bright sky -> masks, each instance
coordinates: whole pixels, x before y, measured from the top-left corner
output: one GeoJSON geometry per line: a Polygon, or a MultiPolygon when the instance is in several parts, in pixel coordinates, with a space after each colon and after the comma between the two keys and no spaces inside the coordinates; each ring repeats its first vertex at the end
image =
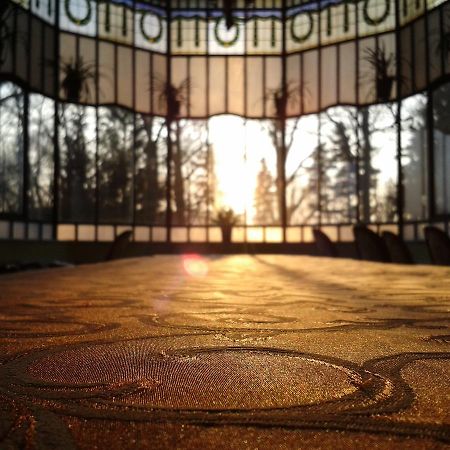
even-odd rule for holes
{"type": "MultiPolygon", "coordinates": [[[[244,119],[234,116],[218,116],[212,118],[209,123],[209,139],[212,144],[214,152],[216,177],[218,186],[217,201],[216,208],[229,207],[239,214],[247,213],[249,222],[254,214],[254,198],[256,186],[257,176],[261,166],[261,159],[265,158],[268,168],[275,177],[276,155],[270,137],[262,125],[264,121],[248,120],[246,124],[244,119]]],[[[396,179],[396,130],[387,128],[386,131],[373,133],[372,138],[372,143],[377,150],[373,157],[373,167],[380,169],[379,178],[379,189],[383,190],[386,182],[390,179],[396,179]]],[[[312,115],[301,118],[294,137],[294,142],[286,163],[287,176],[293,172],[304,158],[311,154],[318,144],[317,136],[318,124],[317,116],[312,115]]],[[[379,128],[387,127],[393,121],[390,116],[381,115],[378,119],[379,128]]],[[[301,185],[307,184],[309,180],[300,173],[297,183],[301,185]]]]}
{"type": "Polygon", "coordinates": [[[262,158],[266,159],[269,167],[274,167],[275,153],[271,145],[270,138],[263,132],[259,123],[247,122],[247,127],[241,118],[233,116],[213,117],[209,123],[209,138],[213,146],[214,152],[218,194],[217,207],[229,207],[239,214],[246,212],[251,215],[253,211],[254,196],[256,185],[256,180],[262,158]]]}

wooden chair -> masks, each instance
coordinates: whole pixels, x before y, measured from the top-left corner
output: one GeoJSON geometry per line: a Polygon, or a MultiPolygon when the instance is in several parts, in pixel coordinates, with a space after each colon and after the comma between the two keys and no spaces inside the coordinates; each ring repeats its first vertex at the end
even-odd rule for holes
{"type": "Polygon", "coordinates": [[[382,238],[387,248],[389,255],[390,259],[393,263],[406,264],[414,264],[412,256],[406,244],[402,238],[398,235],[394,233],[385,230],[382,234],[382,238]]]}
{"type": "Polygon", "coordinates": [[[336,246],[325,233],[318,229],[313,229],[313,233],[316,247],[319,255],[329,257],[338,257],[338,252],[336,246]]]}
{"type": "Polygon", "coordinates": [[[436,265],[443,265],[450,266],[450,239],[447,233],[433,226],[427,226],[424,230],[427,245],[432,263],[436,265]]]}
{"type": "Polygon", "coordinates": [[[377,262],[390,262],[388,250],[385,243],[381,237],[373,231],[362,225],[355,225],[353,228],[353,232],[357,251],[360,259],[377,262]]]}
{"type": "Polygon", "coordinates": [[[122,258],[126,255],[126,250],[128,247],[132,237],[132,230],[127,230],[118,235],[115,239],[111,246],[107,256],[105,260],[112,260],[122,258]]]}

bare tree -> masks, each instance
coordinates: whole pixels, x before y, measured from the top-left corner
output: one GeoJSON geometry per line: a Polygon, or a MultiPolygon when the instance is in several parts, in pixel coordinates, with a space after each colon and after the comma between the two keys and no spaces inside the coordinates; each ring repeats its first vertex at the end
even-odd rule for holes
{"type": "MultiPolygon", "coordinates": [[[[370,107],[357,108],[341,108],[339,114],[335,112],[327,113],[326,119],[334,124],[334,137],[331,137],[331,148],[327,149],[326,153],[334,158],[336,163],[340,161],[347,165],[347,169],[340,175],[349,174],[348,186],[358,186],[358,193],[360,204],[360,220],[366,223],[381,218],[377,210],[381,210],[378,204],[383,200],[377,191],[379,172],[373,165],[374,157],[379,150],[373,143],[374,135],[378,133],[385,133],[396,129],[396,112],[392,105],[375,105],[370,107]],[[356,137],[356,141],[350,146],[350,136],[356,137]]],[[[341,177],[334,177],[330,187],[334,194],[334,199],[345,192],[350,202],[351,191],[336,189],[338,183],[345,182],[341,177]]]]}
{"type": "Polygon", "coordinates": [[[142,223],[162,223],[164,214],[164,206],[163,202],[164,196],[163,180],[164,174],[162,170],[166,163],[165,134],[165,124],[163,120],[150,116],[136,115],[135,128],[135,154],[136,162],[135,173],[135,196],[136,220],[142,223]]]}
{"type": "MultiPolygon", "coordinates": [[[[292,104],[295,105],[300,101],[300,91],[305,95],[307,91],[303,85],[299,86],[293,83],[287,83],[286,88],[280,87],[267,93],[272,100],[275,112],[275,117],[268,122],[268,132],[272,142],[276,155],[276,176],[275,183],[276,187],[277,209],[277,217],[274,222],[280,222],[283,215],[283,210],[285,190],[293,183],[298,173],[305,165],[308,160],[310,155],[303,158],[294,171],[285,178],[285,163],[293,145],[300,118],[296,118],[293,127],[288,131],[286,125],[286,116],[288,107],[292,104]]],[[[287,222],[289,223],[291,218],[303,202],[303,195],[298,195],[294,194],[296,198],[292,198],[287,207],[287,222]]],[[[290,192],[298,192],[295,189],[290,192]]]]}
{"type": "Polygon", "coordinates": [[[2,139],[0,141],[0,212],[5,213],[18,213],[22,212],[23,174],[23,152],[24,144],[23,140],[24,132],[24,122],[23,91],[19,88],[10,83],[0,83],[0,127],[2,139]]]}
{"type": "Polygon", "coordinates": [[[59,213],[62,220],[73,220],[90,221],[94,219],[96,177],[95,156],[95,135],[89,136],[87,131],[90,127],[90,123],[96,120],[95,115],[89,114],[87,108],[81,105],[70,105],[62,104],[60,111],[60,139],[61,159],[59,192],[60,198],[60,204],[59,213]]]}
{"type": "Polygon", "coordinates": [[[47,220],[51,218],[53,207],[53,184],[54,164],[53,160],[54,152],[54,102],[51,100],[38,94],[32,94],[30,98],[29,121],[29,149],[28,153],[29,163],[29,190],[28,194],[29,204],[29,216],[33,219],[47,220]]]}
{"type": "Polygon", "coordinates": [[[263,224],[263,225],[275,223],[276,197],[275,185],[273,177],[267,166],[265,159],[261,159],[260,168],[257,177],[256,186],[254,196],[254,201],[255,215],[254,219],[257,224],[263,224]]]}
{"type": "Polygon", "coordinates": [[[154,84],[158,92],[161,105],[167,108],[167,121],[172,144],[171,170],[172,174],[172,196],[174,211],[174,223],[182,226],[188,222],[206,221],[205,213],[211,200],[210,196],[213,191],[208,180],[208,172],[212,167],[210,163],[211,151],[207,143],[207,136],[205,123],[200,121],[188,121],[180,118],[182,107],[189,107],[188,93],[191,87],[190,79],[186,78],[176,86],[165,80],[154,79],[154,84]],[[204,204],[203,213],[199,212],[204,204]]]}

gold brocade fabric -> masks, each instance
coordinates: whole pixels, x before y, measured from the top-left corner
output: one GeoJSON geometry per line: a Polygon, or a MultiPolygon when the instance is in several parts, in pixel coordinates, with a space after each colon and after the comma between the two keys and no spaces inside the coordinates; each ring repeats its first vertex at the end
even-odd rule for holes
{"type": "Polygon", "coordinates": [[[1,276],[0,281],[0,449],[158,449],[177,448],[200,449],[397,448],[426,449],[445,448],[450,442],[450,269],[444,267],[388,265],[350,260],[292,256],[159,256],[1,276]]]}

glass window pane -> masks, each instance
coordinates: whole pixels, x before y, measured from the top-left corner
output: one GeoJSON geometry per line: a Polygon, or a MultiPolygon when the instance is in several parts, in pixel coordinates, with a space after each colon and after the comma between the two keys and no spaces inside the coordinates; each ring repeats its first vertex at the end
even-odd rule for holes
{"type": "Polygon", "coordinates": [[[365,108],[359,109],[359,163],[359,186],[360,218],[364,223],[397,221],[397,131],[395,123],[396,115],[396,104],[388,105],[376,105],[365,108]]]}
{"type": "Polygon", "coordinates": [[[300,115],[301,111],[301,103],[300,99],[301,91],[301,76],[300,55],[292,55],[288,57],[286,64],[286,77],[288,90],[292,93],[292,97],[294,101],[287,102],[287,108],[286,112],[288,116],[300,115]],[[295,93],[297,93],[297,97],[295,100],[295,93]]]}
{"type": "Polygon", "coordinates": [[[310,115],[295,119],[291,119],[287,120],[286,140],[287,156],[285,169],[286,171],[286,187],[287,221],[289,225],[312,223],[318,223],[318,168],[317,164],[318,146],[319,142],[318,137],[319,124],[317,115],[310,115]]]}
{"type": "Polygon", "coordinates": [[[133,133],[133,126],[134,118],[132,113],[122,109],[113,107],[109,108],[102,107],[98,109],[99,119],[99,133],[98,140],[99,166],[98,170],[99,182],[99,203],[98,207],[99,221],[103,223],[130,223],[133,216],[133,150],[134,146],[133,133]]]}
{"type": "Polygon", "coordinates": [[[100,85],[98,94],[100,103],[103,104],[111,103],[115,102],[115,88],[116,84],[115,69],[115,49],[113,45],[103,42],[99,42],[99,81],[100,85]]]}
{"type": "Polygon", "coordinates": [[[165,122],[162,118],[140,115],[136,115],[135,165],[135,185],[134,189],[135,195],[135,219],[137,223],[150,225],[165,224],[166,212],[166,190],[165,188],[167,172],[166,168],[167,150],[167,132],[165,122]]]}
{"type": "Polygon", "coordinates": [[[134,104],[133,99],[133,53],[131,49],[123,46],[117,46],[118,53],[117,55],[119,63],[117,67],[118,93],[118,98],[117,100],[120,105],[131,108],[134,104]]]}
{"type": "Polygon", "coordinates": [[[226,89],[225,82],[225,59],[215,57],[210,59],[209,66],[209,114],[213,115],[223,113],[225,112],[225,93],[226,89]]]}
{"type": "Polygon", "coordinates": [[[355,104],[357,99],[356,98],[356,47],[355,43],[347,43],[339,46],[339,101],[344,104],[355,104]]]}
{"type": "Polygon", "coordinates": [[[135,83],[135,106],[136,110],[143,113],[147,113],[151,111],[151,98],[150,69],[151,69],[150,62],[150,55],[148,52],[140,51],[136,51],[135,54],[135,83]]]}
{"type": "Polygon", "coordinates": [[[44,40],[45,38],[44,54],[43,69],[44,77],[43,84],[44,82],[43,89],[45,94],[50,96],[54,96],[56,88],[55,83],[55,74],[57,73],[58,67],[57,63],[55,61],[55,50],[56,32],[54,28],[46,25],[44,29],[45,33],[44,40]]]}
{"type": "Polygon", "coordinates": [[[43,74],[44,61],[42,52],[43,48],[43,35],[44,31],[42,22],[34,19],[31,22],[31,39],[30,60],[30,64],[33,69],[31,71],[30,83],[32,87],[38,90],[42,90],[43,74]]]}
{"type": "Polygon", "coordinates": [[[60,13],[60,28],[66,30],[86,35],[94,36],[96,33],[97,14],[96,3],[89,0],[68,0],[61,2],[60,13]]]}
{"type": "Polygon", "coordinates": [[[29,218],[37,220],[51,220],[53,212],[54,145],[54,126],[55,106],[54,101],[40,95],[30,95],[29,139],[29,190],[28,194],[29,202],[29,218]]]}
{"type": "Polygon", "coordinates": [[[302,88],[304,92],[303,99],[303,107],[305,113],[314,112],[318,112],[319,100],[318,85],[319,81],[318,62],[318,53],[317,49],[312,51],[309,51],[303,54],[303,75],[304,79],[302,88]]]}
{"type": "Polygon", "coordinates": [[[434,164],[435,208],[437,214],[450,214],[450,208],[450,126],[449,108],[450,96],[450,84],[445,84],[436,90],[433,94],[433,103],[434,131],[433,135],[434,151],[434,164]]]}
{"type": "Polygon", "coordinates": [[[403,100],[401,112],[402,116],[402,161],[404,193],[404,218],[407,220],[423,220],[427,218],[428,212],[428,190],[427,125],[426,119],[427,107],[427,100],[426,95],[419,95],[403,100]]]}
{"type": "Polygon", "coordinates": [[[59,213],[61,221],[70,222],[74,221],[91,223],[95,221],[96,189],[96,112],[94,108],[78,105],[62,104],[59,111],[60,117],[59,137],[60,141],[60,162],[59,193],[59,213]]]}
{"type": "Polygon", "coordinates": [[[228,112],[233,114],[242,115],[244,114],[244,101],[245,97],[244,90],[244,71],[245,63],[244,58],[236,57],[230,57],[228,60],[228,112]]]}
{"type": "Polygon", "coordinates": [[[209,182],[210,155],[207,143],[207,123],[199,120],[181,120],[173,123],[172,133],[173,139],[172,151],[173,155],[172,164],[172,203],[171,208],[173,212],[172,221],[174,225],[198,225],[207,224],[207,216],[208,206],[212,203],[213,188],[209,182]]]}
{"type": "Polygon", "coordinates": [[[321,184],[321,194],[320,198],[321,204],[321,218],[323,223],[351,223],[356,220],[357,204],[357,191],[356,191],[358,139],[357,112],[356,108],[346,107],[336,107],[329,109],[321,115],[321,184]]]}
{"type": "Polygon", "coordinates": [[[206,58],[200,57],[190,58],[190,113],[191,117],[199,117],[204,118],[207,114],[206,94],[207,86],[207,62],[206,58]]]}
{"type": "Polygon", "coordinates": [[[0,213],[13,214],[18,214],[22,213],[23,204],[22,200],[23,186],[23,114],[24,101],[22,90],[18,87],[11,83],[0,83],[0,213]]]}
{"type": "Polygon", "coordinates": [[[320,82],[321,102],[320,108],[322,109],[337,103],[337,49],[334,45],[330,47],[327,47],[321,50],[321,78],[320,82]]]}
{"type": "Polygon", "coordinates": [[[256,57],[254,58],[247,58],[246,71],[246,93],[247,101],[246,112],[248,117],[260,117],[263,115],[264,107],[264,102],[263,69],[263,58],[256,57]]]}

